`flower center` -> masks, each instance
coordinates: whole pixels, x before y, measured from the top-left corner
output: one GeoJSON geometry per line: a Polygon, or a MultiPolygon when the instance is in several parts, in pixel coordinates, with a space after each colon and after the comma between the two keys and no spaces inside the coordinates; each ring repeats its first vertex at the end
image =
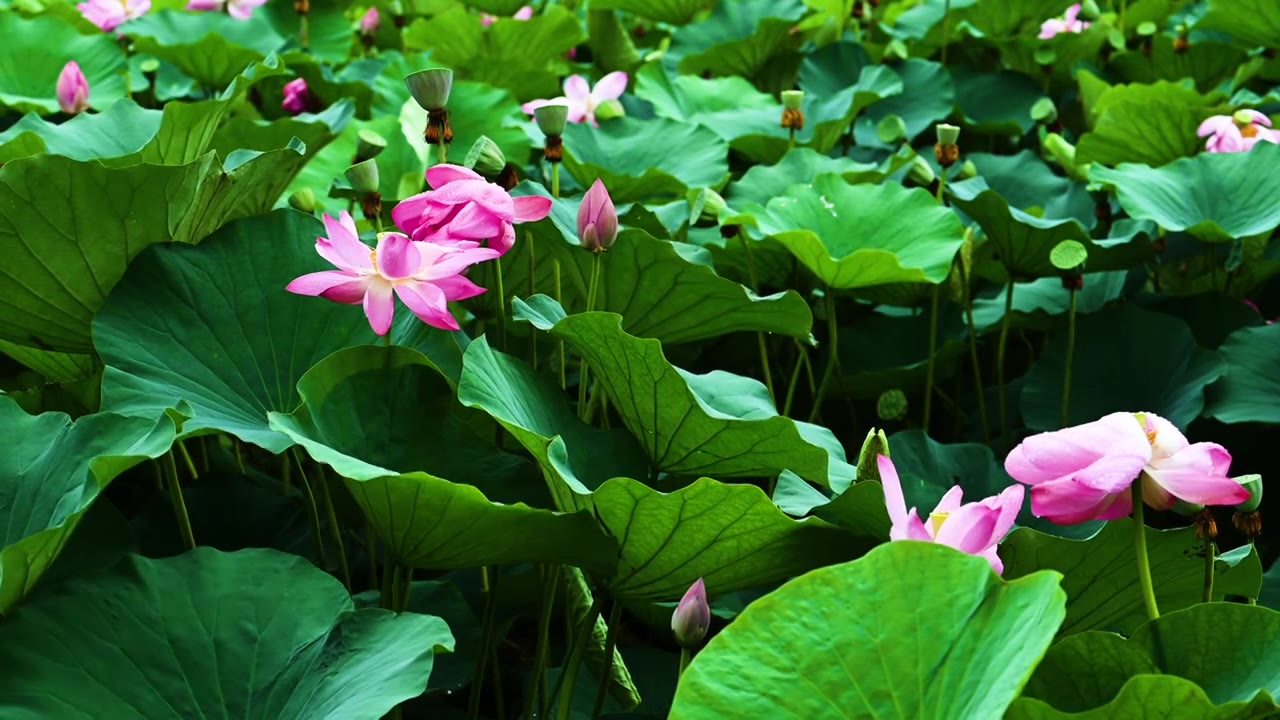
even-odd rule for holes
{"type": "Polygon", "coordinates": [[[371,265],[376,271],[377,267],[377,252],[376,248],[369,251],[369,256],[371,265]]]}
{"type": "Polygon", "coordinates": [[[1241,135],[1246,138],[1252,138],[1258,136],[1258,127],[1251,123],[1240,128],[1241,135]]]}
{"type": "Polygon", "coordinates": [[[949,512],[932,512],[929,517],[929,521],[935,537],[940,530],[943,524],[950,514],[949,512]]]}

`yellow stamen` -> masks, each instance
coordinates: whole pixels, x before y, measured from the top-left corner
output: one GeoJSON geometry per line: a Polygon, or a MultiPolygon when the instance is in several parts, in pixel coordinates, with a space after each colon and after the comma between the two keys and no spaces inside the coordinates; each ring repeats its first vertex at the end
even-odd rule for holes
{"type": "Polygon", "coordinates": [[[929,520],[935,537],[940,530],[944,522],[950,514],[949,512],[935,512],[930,513],[929,520]]]}
{"type": "Polygon", "coordinates": [[[1240,128],[1241,135],[1246,138],[1252,138],[1257,136],[1259,131],[1257,126],[1251,123],[1240,128]]]}

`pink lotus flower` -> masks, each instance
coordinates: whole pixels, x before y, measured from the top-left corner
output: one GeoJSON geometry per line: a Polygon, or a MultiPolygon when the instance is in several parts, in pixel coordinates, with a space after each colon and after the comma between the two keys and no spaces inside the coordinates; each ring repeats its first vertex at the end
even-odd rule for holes
{"type": "Polygon", "coordinates": [[[60,73],[56,83],[56,96],[60,108],[65,113],[74,115],[85,111],[89,106],[88,99],[90,90],[88,82],[77,62],[69,60],[60,73]]]}
{"type": "Polygon", "coordinates": [[[1081,3],[1075,3],[1066,10],[1064,17],[1047,20],[1042,23],[1038,39],[1050,39],[1061,33],[1080,33],[1089,27],[1089,23],[1077,19],[1082,8],[1081,3]]]}
{"type": "Polygon", "coordinates": [[[282,108],[287,112],[296,115],[307,111],[309,103],[309,91],[306,81],[302,78],[297,78],[287,83],[283,89],[283,95],[282,108]]]}
{"type": "Polygon", "coordinates": [[[1261,317],[1264,319],[1267,325],[1273,324],[1277,321],[1273,319],[1266,319],[1259,307],[1252,301],[1248,299],[1244,299],[1243,302],[1261,317]]]}
{"type": "Polygon", "coordinates": [[[601,180],[597,178],[590,188],[585,194],[580,204],[577,219],[577,226],[580,246],[597,253],[608,250],[615,242],[618,230],[618,223],[616,209],[606,188],[601,180]]]}
{"type": "Polygon", "coordinates": [[[380,24],[380,16],[377,7],[370,7],[361,18],[359,24],[359,31],[362,36],[371,36],[376,32],[380,24]]]}
{"type": "Polygon", "coordinates": [[[566,79],[563,85],[565,95],[556,98],[534,100],[522,105],[522,110],[531,115],[536,108],[552,104],[563,104],[569,106],[568,121],[575,123],[586,121],[594,126],[598,126],[595,115],[596,108],[603,102],[617,99],[625,92],[628,82],[628,76],[625,72],[617,71],[606,75],[592,88],[584,76],[574,75],[566,79]]]}
{"type": "Polygon", "coordinates": [[[472,264],[499,257],[495,250],[476,247],[476,243],[462,244],[453,247],[414,242],[401,233],[380,233],[376,250],[361,242],[351,216],[343,210],[337,220],[326,214],[322,217],[329,237],[317,237],[316,251],[340,270],[311,273],[298,277],[286,286],[286,290],[297,294],[323,297],[337,303],[362,304],[373,331],[380,336],[389,332],[394,312],[393,293],[421,320],[431,326],[448,330],[459,330],[459,324],[449,311],[447,303],[476,296],[486,291],[461,275],[472,264]]]}
{"type": "Polygon", "coordinates": [[[450,245],[462,242],[486,241],[500,255],[506,253],[514,244],[514,223],[530,222],[542,219],[551,211],[551,198],[536,196],[512,197],[498,185],[489,182],[472,170],[457,165],[441,164],[427,170],[426,179],[432,190],[402,200],[391,212],[396,225],[416,241],[450,245]]]}
{"type": "Polygon", "coordinates": [[[141,17],[151,9],[151,0],[87,0],[75,6],[85,18],[104,31],[109,32],[127,21],[141,17]]]}
{"type": "Polygon", "coordinates": [[[184,9],[195,11],[224,11],[233,18],[244,20],[250,19],[253,13],[253,9],[266,3],[266,0],[190,0],[184,9]]]}
{"type": "Polygon", "coordinates": [[[694,647],[703,640],[709,628],[711,615],[703,579],[699,578],[686,592],[674,610],[671,623],[672,629],[679,644],[687,648],[694,647]]]}
{"type": "MultiPolygon", "coordinates": [[[[534,7],[527,5],[520,8],[516,13],[511,16],[514,20],[526,21],[532,18],[534,13],[534,7]]],[[[491,25],[499,19],[498,17],[487,13],[481,13],[481,20],[482,26],[487,27],[491,25]]]]}
{"type": "Polygon", "coordinates": [[[1213,153],[1226,153],[1247,151],[1251,149],[1260,141],[1280,144],[1280,132],[1268,129],[1272,124],[1270,118],[1258,111],[1245,109],[1230,115],[1213,116],[1202,122],[1197,131],[1198,136],[1207,138],[1205,151],[1213,153]]]}
{"type": "Polygon", "coordinates": [[[940,543],[987,560],[998,575],[1003,572],[1003,564],[997,553],[997,546],[1013,526],[1024,499],[1024,488],[1019,485],[1010,486],[996,496],[973,503],[961,503],[963,489],[959,486],[951,487],[931,513],[927,524],[918,517],[916,508],[907,509],[900,480],[895,467],[888,457],[882,454],[876,456],[887,508],[891,523],[890,540],[915,540],[940,543]]]}
{"type": "Polygon", "coordinates": [[[1126,516],[1132,511],[1130,487],[1140,477],[1144,503],[1158,510],[1168,510],[1179,500],[1204,505],[1234,505],[1250,497],[1248,491],[1226,475],[1232,457],[1217,443],[1191,443],[1167,420],[1151,413],[1116,412],[1093,422],[1027,437],[1006,458],[1005,469],[1014,479],[1031,486],[1033,513],[1059,524],[1072,524],[1094,519],[1108,520],[1126,516]]]}

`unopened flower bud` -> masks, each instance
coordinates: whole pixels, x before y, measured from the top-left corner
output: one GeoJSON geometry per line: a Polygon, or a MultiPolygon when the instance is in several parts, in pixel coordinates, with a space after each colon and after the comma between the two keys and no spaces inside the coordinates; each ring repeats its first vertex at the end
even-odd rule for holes
{"type": "Polygon", "coordinates": [[[881,455],[890,456],[888,441],[884,431],[873,427],[869,431],[859,452],[857,460],[856,481],[861,482],[870,480],[879,482],[880,478],[877,456],[881,455]]]}
{"type": "Polygon", "coordinates": [[[567,105],[559,104],[552,104],[536,108],[533,113],[535,122],[544,135],[551,136],[558,136],[563,134],[569,109],[567,105]]]}
{"type": "Polygon", "coordinates": [[[706,636],[711,620],[711,611],[707,600],[704,580],[699,578],[689,589],[678,603],[672,615],[672,629],[678,643],[685,648],[693,648],[700,644],[706,636]]]}
{"type": "Polygon", "coordinates": [[[441,68],[433,68],[412,73],[406,76],[404,80],[413,98],[423,109],[429,111],[442,109],[446,107],[450,96],[453,79],[453,70],[441,68]]]}
{"type": "Polygon", "coordinates": [[[465,166],[471,168],[481,175],[491,179],[496,177],[502,173],[506,165],[506,158],[500,147],[488,137],[482,135],[475,142],[469,151],[464,162],[465,166]]]}
{"type": "Polygon", "coordinates": [[[690,210],[691,223],[709,226],[718,224],[720,212],[727,208],[727,204],[721,195],[708,187],[691,193],[690,210]]]}
{"type": "Polygon", "coordinates": [[[55,88],[57,101],[61,110],[65,113],[74,115],[86,111],[89,106],[88,100],[90,90],[88,81],[77,62],[69,61],[64,66],[57,79],[55,88]]]}
{"type": "Polygon", "coordinates": [[[1242,512],[1253,512],[1259,507],[1263,493],[1262,477],[1258,474],[1251,474],[1233,478],[1250,492],[1250,498],[1236,506],[1236,509],[1242,512]]]}
{"type": "Polygon", "coordinates": [[[961,166],[958,176],[959,181],[973,178],[978,176],[979,172],[977,166],[970,160],[966,160],[961,166]]]}
{"type": "Polygon", "coordinates": [[[380,179],[376,160],[370,159],[351,166],[344,173],[347,180],[355,191],[362,194],[378,192],[380,179]]]}
{"type": "Polygon", "coordinates": [[[932,167],[922,156],[917,155],[913,157],[906,176],[915,184],[922,187],[929,187],[936,179],[936,175],[932,167]]]}
{"type": "Polygon", "coordinates": [[[358,131],[355,163],[361,162],[375,158],[387,147],[387,140],[375,131],[368,129],[362,129],[358,131]]]}
{"type": "Polygon", "coordinates": [[[878,138],[883,144],[892,145],[904,141],[908,136],[908,129],[903,118],[895,114],[890,114],[881,119],[877,124],[876,129],[878,138]]]}
{"type": "Polygon", "coordinates": [[[312,189],[308,188],[304,188],[295,192],[288,197],[288,204],[295,209],[302,212],[310,214],[314,213],[316,209],[316,198],[312,189]]]}
{"type": "Polygon", "coordinates": [[[625,109],[620,101],[616,99],[602,101],[595,109],[595,116],[598,121],[603,121],[626,116],[625,109]]]}
{"type": "Polygon", "coordinates": [[[377,7],[370,7],[362,17],[359,22],[359,33],[363,36],[372,36],[377,30],[380,24],[380,16],[377,7]]]}
{"type": "Polygon", "coordinates": [[[618,221],[615,207],[607,190],[601,180],[597,179],[585,194],[580,204],[577,219],[577,226],[580,245],[584,248],[598,254],[607,250],[614,244],[618,230],[618,221]]]}

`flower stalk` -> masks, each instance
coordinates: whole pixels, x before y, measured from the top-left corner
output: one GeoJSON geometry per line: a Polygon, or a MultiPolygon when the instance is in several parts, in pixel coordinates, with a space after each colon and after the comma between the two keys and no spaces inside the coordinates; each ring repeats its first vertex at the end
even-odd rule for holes
{"type": "Polygon", "coordinates": [[[1144,504],[1142,492],[1142,479],[1134,481],[1131,486],[1133,538],[1140,587],[1149,620],[1154,620],[1159,617],[1159,613],[1152,580],[1147,549],[1144,516],[1144,504]]]}

